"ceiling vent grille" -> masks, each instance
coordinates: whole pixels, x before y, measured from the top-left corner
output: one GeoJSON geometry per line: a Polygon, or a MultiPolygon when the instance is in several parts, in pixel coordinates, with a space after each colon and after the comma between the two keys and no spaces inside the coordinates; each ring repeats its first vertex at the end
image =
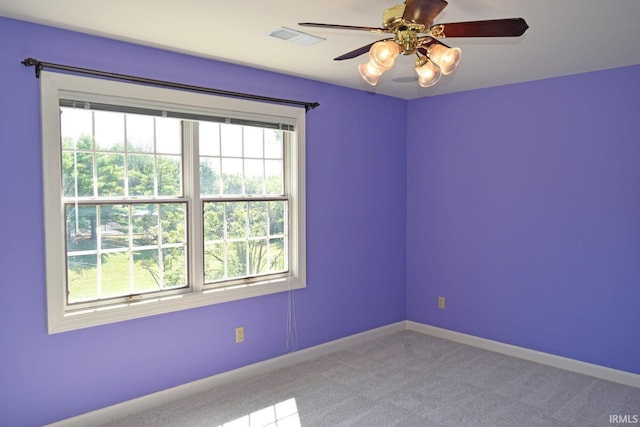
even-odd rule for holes
{"type": "Polygon", "coordinates": [[[269,35],[268,36],[293,43],[302,46],[307,46],[315,44],[321,42],[326,39],[309,34],[284,27],[280,27],[266,34],[269,35]]]}

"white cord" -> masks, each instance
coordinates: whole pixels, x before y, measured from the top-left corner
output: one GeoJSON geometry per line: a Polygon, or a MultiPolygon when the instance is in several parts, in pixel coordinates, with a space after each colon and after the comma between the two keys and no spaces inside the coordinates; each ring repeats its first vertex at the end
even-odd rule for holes
{"type": "Polygon", "coordinates": [[[286,353],[292,352],[297,350],[299,345],[295,312],[295,296],[294,291],[290,289],[288,292],[287,301],[287,316],[286,339],[286,353]]]}

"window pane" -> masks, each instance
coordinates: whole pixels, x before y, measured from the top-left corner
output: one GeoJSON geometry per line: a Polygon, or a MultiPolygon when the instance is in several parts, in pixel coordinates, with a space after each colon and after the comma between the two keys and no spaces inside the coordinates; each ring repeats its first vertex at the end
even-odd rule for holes
{"type": "Polygon", "coordinates": [[[245,240],[240,242],[229,242],[227,246],[227,262],[228,278],[237,278],[247,276],[247,261],[246,244],[245,240]]]}
{"type": "Polygon", "coordinates": [[[160,204],[161,220],[161,230],[162,244],[173,244],[178,243],[183,245],[186,241],[186,206],[183,204],[160,204]]]}
{"type": "Polygon", "coordinates": [[[265,190],[264,186],[265,182],[264,177],[264,164],[263,160],[248,159],[244,161],[245,185],[245,194],[252,194],[256,195],[260,194],[264,194],[265,190]]]}
{"type": "Polygon", "coordinates": [[[156,135],[156,152],[163,154],[182,154],[181,120],[176,119],[155,117],[156,135]]]}
{"type": "Polygon", "coordinates": [[[133,252],[133,293],[146,292],[160,290],[161,288],[161,276],[159,264],[158,251],[156,250],[140,250],[133,252]]]}
{"type": "Polygon", "coordinates": [[[187,267],[186,248],[182,247],[178,247],[176,248],[167,248],[162,250],[163,264],[164,271],[162,285],[164,288],[177,287],[182,287],[187,285],[187,267]]]}
{"type": "Polygon", "coordinates": [[[97,178],[98,196],[103,197],[124,196],[124,154],[96,154],[97,172],[97,178]]]}
{"type": "Polygon", "coordinates": [[[200,154],[206,156],[220,156],[220,126],[218,123],[204,122],[199,122],[199,144],[200,154]]]}
{"type": "Polygon", "coordinates": [[[267,249],[267,239],[261,239],[259,240],[253,240],[249,241],[249,274],[254,275],[263,274],[269,272],[269,267],[267,249]]]}
{"type": "Polygon", "coordinates": [[[248,126],[243,128],[244,130],[244,158],[264,158],[263,139],[263,129],[258,127],[250,127],[248,126]]]}
{"type": "Polygon", "coordinates": [[[278,159],[283,159],[283,132],[278,130],[266,129],[264,130],[265,146],[265,158],[278,159]]]}
{"type": "Polygon", "coordinates": [[[97,150],[120,151],[124,151],[124,138],[125,134],[124,129],[124,113],[118,113],[99,111],[94,111],[95,141],[97,150]]]}
{"type": "Polygon", "coordinates": [[[95,250],[97,246],[96,227],[96,207],[92,206],[88,207],[84,206],[79,206],[67,205],[65,214],[66,218],[67,251],[70,253],[80,251],[95,250]]]}
{"type": "Polygon", "coordinates": [[[235,239],[240,238],[244,239],[246,237],[247,217],[247,202],[229,202],[225,203],[226,235],[228,239],[235,239]]]}
{"type": "Polygon", "coordinates": [[[271,271],[276,272],[284,271],[288,271],[288,266],[287,262],[288,258],[287,247],[285,239],[279,238],[275,239],[269,239],[269,266],[271,271]]]}
{"type": "Polygon", "coordinates": [[[286,203],[285,201],[273,201],[269,203],[269,234],[273,236],[280,235],[284,234],[285,227],[284,226],[284,221],[286,217],[285,213],[286,203]]]}
{"type": "Polygon", "coordinates": [[[146,246],[157,245],[159,244],[158,233],[158,213],[157,211],[158,205],[132,205],[132,230],[133,246],[146,246]]]}
{"type": "Polygon", "coordinates": [[[225,203],[205,203],[204,208],[204,237],[205,241],[216,241],[224,239],[225,221],[225,203]]]}
{"type": "Polygon", "coordinates": [[[253,237],[266,236],[267,232],[267,224],[268,220],[267,209],[267,202],[249,202],[248,205],[249,233],[249,237],[253,237]]]}
{"type": "Polygon", "coordinates": [[[125,205],[105,205],[99,207],[99,211],[100,215],[97,223],[98,227],[101,244],[101,249],[125,248],[129,247],[129,207],[125,205]]]}
{"type": "Polygon", "coordinates": [[[280,195],[284,194],[283,173],[283,161],[277,160],[265,160],[266,186],[266,190],[267,194],[274,195],[280,195]]]}
{"type": "Polygon", "coordinates": [[[182,196],[182,165],[180,156],[170,156],[157,156],[158,190],[158,196],[182,196]]]}
{"type": "Polygon", "coordinates": [[[225,266],[224,245],[221,243],[205,243],[204,263],[205,273],[205,282],[210,282],[220,280],[225,278],[225,271],[224,264],[225,266]]]}
{"type": "Polygon", "coordinates": [[[62,145],[63,149],[92,149],[92,112],[89,110],[62,107],[60,116],[62,145]]]}
{"type": "Polygon", "coordinates": [[[222,158],[222,169],[223,189],[223,193],[227,195],[242,195],[243,163],[242,159],[222,158]]]}
{"type": "Polygon", "coordinates": [[[127,150],[134,152],[154,152],[154,118],[150,116],[137,115],[133,114],[126,114],[126,128],[127,150]]]}
{"type": "Polygon", "coordinates": [[[242,137],[242,126],[237,125],[221,124],[221,155],[229,157],[242,157],[243,144],[242,137]]]}
{"type": "Polygon", "coordinates": [[[128,188],[130,196],[154,196],[155,158],[153,155],[139,155],[131,154],[127,157],[128,163],[128,188]]]}
{"type": "Polygon", "coordinates": [[[127,295],[133,293],[130,268],[130,258],[127,252],[102,254],[100,257],[100,263],[98,271],[98,294],[93,298],[110,298],[127,295]]]}
{"type": "Polygon", "coordinates": [[[93,154],[89,153],[64,151],[62,155],[62,168],[64,197],[93,197],[93,154]]]}
{"type": "Polygon", "coordinates": [[[221,190],[220,186],[222,182],[220,167],[220,158],[214,158],[200,157],[200,192],[202,196],[213,195],[221,195],[221,190]]]}
{"type": "Polygon", "coordinates": [[[68,302],[80,302],[86,300],[92,300],[97,298],[98,292],[97,269],[97,254],[89,254],[87,255],[76,255],[67,257],[68,302]]]}

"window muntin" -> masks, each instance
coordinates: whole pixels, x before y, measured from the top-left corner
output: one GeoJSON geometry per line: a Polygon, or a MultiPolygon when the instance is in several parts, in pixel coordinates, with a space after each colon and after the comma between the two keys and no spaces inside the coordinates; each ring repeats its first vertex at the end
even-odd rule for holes
{"type": "Polygon", "coordinates": [[[305,272],[304,187],[304,111],[300,109],[74,76],[45,72],[41,74],[43,134],[43,173],[46,244],[47,298],[50,333],[73,329],[304,287],[305,272]],[[218,226],[205,217],[222,208],[224,215],[218,226]],[[207,260],[207,247],[221,257],[207,260]],[[118,286],[111,283],[118,276],[118,286]]]}

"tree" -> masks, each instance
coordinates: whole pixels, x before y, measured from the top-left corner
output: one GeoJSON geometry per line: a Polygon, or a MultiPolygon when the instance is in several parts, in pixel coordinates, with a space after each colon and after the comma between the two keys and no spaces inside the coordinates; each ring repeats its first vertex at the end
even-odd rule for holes
{"type": "MultiPolygon", "coordinates": [[[[109,262],[111,256],[121,262],[125,253],[128,259],[129,282],[138,280],[138,271],[145,271],[147,280],[140,280],[143,291],[183,286],[187,284],[186,223],[187,211],[185,202],[139,203],[134,200],[124,200],[120,203],[66,204],[68,269],[81,275],[109,262]]],[[[138,130],[139,146],[131,140],[106,145],[108,151],[97,150],[90,135],[63,138],[62,168],[65,198],[77,200],[99,198],[181,196],[182,192],[182,157],[177,154],[158,154],[153,151],[153,143],[138,130]]],[[[285,223],[287,201],[215,201],[210,198],[204,202],[205,280],[209,282],[285,271],[287,243],[285,223]]],[[[258,194],[281,195],[283,191],[282,174],[282,161],[272,157],[268,159],[226,159],[235,170],[220,171],[221,157],[202,157],[200,163],[201,194],[205,196],[258,194]],[[265,164],[266,176],[261,172],[246,177],[236,166],[244,161],[254,162],[260,172],[265,164]]],[[[282,141],[281,131],[268,135],[273,152],[282,141]]],[[[130,287],[138,291],[138,283],[132,283],[130,287]]],[[[260,137],[261,132],[253,132],[260,137]]]]}

